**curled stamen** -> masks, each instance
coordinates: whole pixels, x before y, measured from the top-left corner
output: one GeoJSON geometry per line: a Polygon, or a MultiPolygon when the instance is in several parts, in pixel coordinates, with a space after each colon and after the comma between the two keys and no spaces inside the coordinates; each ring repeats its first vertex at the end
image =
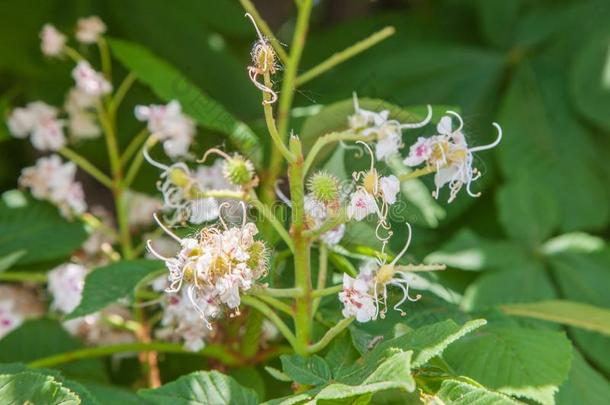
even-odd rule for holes
{"type": "Polygon", "coordinates": [[[449,110],[445,111],[449,114],[454,115],[452,116],[456,117],[459,122],[459,127],[454,131],[451,132],[453,133],[460,132],[463,128],[463,121],[460,115],[457,113],[453,111],[449,110]]]}
{"type": "Polygon", "coordinates": [[[245,13],[245,17],[249,18],[251,21],[256,31],[260,41],[266,42],[266,40],[263,36],[258,27],[253,17],[250,13],[245,13]]]}
{"type": "Polygon", "coordinates": [[[244,201],[240,201],[240,204],[242,208],[242,216],[243,214],[242,223],[242,228],[245,227],[245,226],[247,222],[247,209],[246,205],[244,201]]]}
{"type": "Polygon", "coordinates": [[[143,149],[142,147],[142,152],[145,159],[145,160],[153,166],[165,171],[169,170],[169,166],[163,164],[156,161],[150,156],[149,151],[150,143],[153,143],[153,139],[156,143],[156,139],[153,134],[145,143],[143,149]]]}
{"type": "Polygon", "coordinates": [[[156,213],[152,215],[154,219],[157,223],[163,230],[164,232],[179,243],[183,242],[182,241],[181,239],[165,226],[162,222],[158,217],[156,213]]]}
{"type": "Polygon", "coordinates": [[[231,158],[228,154],[221,150],[217,148],[212,148],[208,150],[207,150],[203,156],[200,160],[197,160],[197,163],[204,163],[207,158],[210,154],[214,153],[218,155],[227,160],[231,159],[231,158]]]}
{"type": "Polygon", "coordinates": [[[429,105],[427,105],[427,115],[424,119],[424,120],[418,123],[401,124],[400,127],[402,129],[413,129],[420,128],[426,125],[431,121],[433,113],[432,107],[429,105]]]}
{"type": "Polygon", "coordinates": [[[403,248],[396,257],[392,260],[391,265],[395,265],[401,257],[405,254],[409,247],[411,242],[412,236],[412,229],[410,224],[406,223],[408,231],[407,241],[406,242],[404,247],[403,248]]]}
{"type": "Polygon", "coordinates": [[[356,158],[360,158],[363,156],[363,152],[362,149],[354,145],[350,145],[342,140],[340,142],[339,140],[339,145],[344,148],[348,150],[355,150],[355,156],[356,158]]]}
{"type": "Polygon", "coordinates": [[[373,152],[369,145],[363,141],[359,140],[355,142],[362,144],[368,150],[370,157],[371,162],[370,165],[370,169],[368,170],[372,171],[374,168],[375,161],[375,157],[373,152]]]}
{"type": "Polygon", "coordinates": [[[488,150],[493,148],[499,144],[502,138],[503,134],[502,129],[499,124],[495,122],[491,124],[496,128],[496,129],[498,133],[496,140],[490,144],[474,147],[470,149],[469,150],[470,153],[479,152],[479,151],[488,150]]]}
{"type": "Polygon", "coordinates": [[[148,251],[154,256],[160,260],[164,261],[168,261],[172,259],[165,257],[157,252],[156,251],[153,247],[152,245],[152,241],[151,240],[147,240],[146,245],[148,251]]]}
{"type": "Polygon", "coordinates": [[[218,214],[219,219],[225,230],[229,229],[228,228],[226,223],[222,215],[222,212],[225,207],[229,207],[230,209],[230,204],[226,201],[219,205],[219,216],[218,214]]]}
{"type": "Polygon", "coordinates": [[[260,74],[259,69],[254,67],[249,67],[248,69],[250,78],[254,85],[260,90],[265,93],[269,94],[272,97],[268,100],[263,100],[262,104],[272,104],[276,102],[278,97],[276,92],[274,90],[258,81],[257,78],[260,74]]]}

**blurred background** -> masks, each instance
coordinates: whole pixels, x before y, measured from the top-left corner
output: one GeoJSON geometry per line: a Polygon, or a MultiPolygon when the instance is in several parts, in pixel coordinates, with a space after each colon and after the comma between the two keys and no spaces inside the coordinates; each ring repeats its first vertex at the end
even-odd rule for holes
{"type": "MultiPolygon", "coordinates": [[[[471,145],[481,145],[494,139],[493,121],[500,123],[505,131],[501,146],[481,155],[477,163],[485,176],[476,185],[484,191],[479,200],[462,196],[451,206],[439,201],[419,224],[413,253],[421,259],[445,262],[456,270],[443,275],[444,284],[461,296],[460,305],[469,310],[483,309],[507,302],[530,301],[559,297],[610,307],[610,255],[607,248],[610,213],[610,0],[437,0],[318,0],[302,66],[303,71],[387,25],[396,27],[396,35],[298,89],[293,126],[299,134],[308,114],[316,108],[350,98],[354,90],[362,97],[380,98],[402,107],[425,104],[456,106],[462,113],[471,145]]],[[[198,87],[264,135],[260,96],[248,79],[246,69],[255,35],[237,0],[129,0],[84,1],[68,0],[5,0],[0,3],[0,112],[5,116],[12,107],[37,99],[60,106],[71,83],[71,64],[43,59],[39,47],[39,29],[49,21],[65,32],[71,31],[78,17],[97,14],[108,24],[108,35],[140,43],[184,73],[198,87]]],[[[20,169],[35,162],[36,153],[28,143],[11,138],[3,122],[0,126],[0,189],[15,189],[20,169]]],[[[574,330],[570,334],[595,369],[610,377],[610,339],[587,332],[574,330]]],[[[254,2],[281,40],[288,43],[294,26],[293,2],[286,0],[254,2]]],[[[120,114],[120,140],[124,146],[141,127],[133,117],[133,105],[159,101],[144,85],[135,86],[120,114]]],[[[106,165],[101,138],[74,147],[100,166],[106,165]]],[[[219,134],[198,130],[197,150],[225,142],[219,134]]],[[[134,187],[152,194],[157,172],[144,169],[134,187]]],[[[88,198],[103,204],[107,197],[92,183],[85,183],[88,198]]]]}

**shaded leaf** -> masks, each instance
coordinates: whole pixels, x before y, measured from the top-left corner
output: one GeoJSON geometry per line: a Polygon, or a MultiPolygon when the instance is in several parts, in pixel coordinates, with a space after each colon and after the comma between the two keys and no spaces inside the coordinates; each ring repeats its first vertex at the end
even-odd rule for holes
{"type": "Polygon", "coordinates": [[[330,368],[326,361],[322,358],[318,356],[313,356],[305,358],[297,355],[282,355],[280,359],[282,363],[283,372],[293,380],[299,383],[307,385],[319,385],[327,383],[331,379],[332,375],[330,368]]]}
{"type": "Polygon", "coordinates": [[[77,405],[81,403],[80,399],[75,393],[64,387],[52,377],[28,371],[12,375],[0,375],[0,398],[3,403],[12,404],[24,404],[28,403],[37,404],[62,405],[77,405]]]}
{"type": "Polygon", "coordinates": [[[572,366],[567,380],[560,388],[556,396],[556,403],[559,405],[570,405],[578,403],[587,404],[603,404],[610,403],[610,382],[588,364],[576,349],[573,354],[572,366]]]}

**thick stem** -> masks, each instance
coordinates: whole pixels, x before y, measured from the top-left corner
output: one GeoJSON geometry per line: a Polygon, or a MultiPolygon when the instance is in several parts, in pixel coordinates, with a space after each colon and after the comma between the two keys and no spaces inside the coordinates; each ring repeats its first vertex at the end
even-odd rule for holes
{"type": "Polygon", "coordinates": [[[288,173],[290,186],[292,209],[292,221],[291,232],[295,248],[294,252],[295,286],[302,290],[302,296],[296,298],[295,305],[295,323],[297,344],[296,353],[306,355],[311,336],[312,322],[312,299],[311,294],[312,288],[310,264],[310,253],[311,243],[309,239],[303,235],[305,226],[303,158],[300,141],[295,135],[290,138],[290,150],[297,158],[295,162],[289,164],[288,173]]]}

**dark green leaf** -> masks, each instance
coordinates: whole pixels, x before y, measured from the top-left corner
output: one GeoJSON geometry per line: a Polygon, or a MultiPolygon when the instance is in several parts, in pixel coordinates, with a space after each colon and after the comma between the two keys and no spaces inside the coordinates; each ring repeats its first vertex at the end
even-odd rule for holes
{"type": "Polygon", "coordinates": [[[96,269],[87,275],[81,301],[78,306],[71,313],[66,316],[66,319],[72,319],[92,313],[100,310],[112,303],[133,293],[136,286],[146,277],[155,272],[161,271],[163,267],[162,263],[158,261],[144,260],[133,260],[131,261],[123,261],[115,263],[96,269]]]}
{"type": "Polygon", "coordinates": [[[24,404],[28,403],[35,404],[62,405],[77,405],[81,403],[80,399],[75,393],[64,387],[52,377],[28,371],[12,375],[0,375],[0,399],[2,403],[11,404],[24,404]]]}
{"type": "Polygon", "coordinates": [[[583,358],[578,351],[574,351],[572,365],[567,381],[561,386],[556,396],[556,403],[559,405],[570,405],[579,403],[586,404],[603,404],[610,403],[610,382],[590,366],[583,358]]]}
{"type": "Polygon", "coordinates": [[[325,360],[318,356],[313,356],[305,358],[297,355],[283,355],[281,358],[283,372],[295,381],[302,384],[309,385],[321,385],[326,383],[333,377],[329,366],[325,360]]]}

